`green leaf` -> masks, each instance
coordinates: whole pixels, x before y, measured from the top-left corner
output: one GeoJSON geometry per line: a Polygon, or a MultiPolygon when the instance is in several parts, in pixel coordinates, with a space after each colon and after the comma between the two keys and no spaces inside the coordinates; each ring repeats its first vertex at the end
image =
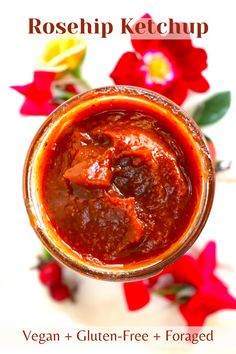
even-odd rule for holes
{"type": "Polygon", "coordinates": [[[70,72],[75,78],[80,79],[81,79],[81,66],[80,64],[72,70],[70,70],[70,72]]]}
{"type": "Polygon", "coordinates": [[[84,79],[83,78],[81,72],[81,62],[77,67],[70,71],[70,72],[75,78],[79,79],[80,82],[83,87],[84,85],[84,88],[88,90],[92,88],[91,87],[89,83],[84,79]]]}
{"type": "Polygon", "coordinates": [[[227,112],[230,106],[231,100],[231,93],[228,91],[224,91],[226,92],[221,92],[216,94],[205,101],[199,105],[193,114],[193,117],[199,126],[203,126],[208,125],[215,123],[221,119],[227,112]]]}
{"type": "Polygon", "coordinates": [[[162,296],[168,295],[172,295],[176,294],[180,291],[186,287],[186,285],[184,284],[175,284],[168,287],[164,288],[162,288],[158,289],[153,291],[153,292],[158,294],[159,295],[164,295],[162,296]]]}
{"type": "Polygon", "coordinates": [[[52,255],[44,248],[42,250],[42,256],[45,261],[49,261],[49,260],[53,259],[52,255]]]}

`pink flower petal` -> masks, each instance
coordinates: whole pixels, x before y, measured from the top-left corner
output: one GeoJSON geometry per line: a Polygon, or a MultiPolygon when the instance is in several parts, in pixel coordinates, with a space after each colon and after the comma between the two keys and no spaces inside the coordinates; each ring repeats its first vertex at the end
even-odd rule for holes
{"type": "Polygon", "coordinates": [[[214,311],[218,311],[222,309],[236,309],[236,300],[233,296],[229,294],[228,289],[224,283],[221,280],[215,276],[212,277],[212,278],[207,281],[204,285],[201,290],[201,292],[204,296],[205,302],[208,306],[208,307],[214,311]]]}
{"type": "Polygon", "coordinates": [[[211,241],[207,243],[207,244],[200,254],[198,258],[198,263],[202,271],[203,275],[205,278],[206,279],[213,274],[216,267],[216,243],[213,241],[211,241]]]}
{"type": "Polygon", "coordinates": [[[206,308],[205,307],[204,303],[204,299],[201,293],[197,293],[199,294],[194,295],[187,303],[180,305],[179,309],[184,318],[189,326],[201,326],[204,324],[205,320],[209,314],[210,314],[208,309],[206,308]]]}
{"type": "Polygon", "coordinates": [[[48,115],[58,106],[51,103],[53,97],[51,88],[53,81],[56,77],[56,73],[49,72],[35,71],[34,74],[34,81],[29,84],[21,86],[12,86],[12,88],[25,96],[25,100],[20,110],[21,114],[28,115],[48,115]]]}

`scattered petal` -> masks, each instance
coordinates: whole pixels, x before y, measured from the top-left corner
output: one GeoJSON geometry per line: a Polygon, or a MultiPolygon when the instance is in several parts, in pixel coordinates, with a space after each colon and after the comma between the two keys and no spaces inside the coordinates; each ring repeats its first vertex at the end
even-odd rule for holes
{"type": "Polygon", "coordinates": [[[140,309],[146,305],[150,300],[150,294],[149,289],[147,285],[144,281],[136,281],[138,282],[124,283],[123,286],[126,300],[127,304],[129,310],[132,311],[140,309]]]}

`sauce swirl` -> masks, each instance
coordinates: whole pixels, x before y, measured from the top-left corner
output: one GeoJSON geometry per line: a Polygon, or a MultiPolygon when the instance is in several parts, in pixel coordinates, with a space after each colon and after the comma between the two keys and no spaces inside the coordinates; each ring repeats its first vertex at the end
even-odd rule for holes
{"type": "Polygon", "coordinates": [[[143,260],[160,254],[178,239],[189,225],[197,199],[200,183],[193,173],[196,169],[194,161],[187,160],[177,133],[174,137],[157,117],[141,110],[128,108],[120,110],[115,109],[89,115],[81,120],[75,117],[54,141],[50,141],[45,151],[41,172],[42,199],[48,218],[62,240],[85,259],[92,260],[106,264],[126,264],[143,260]]]}

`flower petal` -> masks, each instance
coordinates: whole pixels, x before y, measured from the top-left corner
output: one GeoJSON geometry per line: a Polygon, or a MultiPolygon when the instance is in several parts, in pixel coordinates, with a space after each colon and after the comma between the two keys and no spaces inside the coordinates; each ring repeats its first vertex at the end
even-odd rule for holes
{"type": "MultiPolygon", "coordinates": [[[[133,47],[136,52],[142,55],[142,56],[148,52],[165,51],[167,48],[168,52],[172,53],[174,57],[188,51],[188,50],[192,49],[192,42],[189,34],[185,34],[185,39],[171,39],[171,35],[160,36],[160,38],[157,38],[153,37],[153,39],[134,39],[132,35],[131,33],[131,42],[133,47]]],[[[152,19],[152,18],[149,14],[145,14],[141,19],[152,19]]]]}
{"type": "Polygon", "coordinates": [[[206,279],[213,274],[216,267],[216,243],[213,241],[211,241],[207,243],[207,244],[200,254],[198,258],[198,263],[202,271],[205,278],[206,279]]]}
{"type": "MultiPolygon", "coordinates": [[[[157,50],[155,50],[159,45],[160,47],[160,41],[157,39],[134,39],[138,37],[136,36],[131,34],[131,42],[133,47],[135,51],[143,56],[145,54],[150,51],[152,52],[157,50]]],[[[145,14],[136,23],[143,19],[152,19],[152,18],[149,14],[145,14]]]]}
{"type": "Polygon", "coordinates": [[[181,283],[189,284],[198,287],[202,284],[202,276],[198,266],[197,260],[190,255],[185,255],[181,257],[176,261],[176,262],[172,264],[172,274],[176,282],[181,283]]]}
{"type": "Polygon", "coordinates": [[[187,303],[180,305],[179,309],[181,313],[185,319],[189,327],[190,326],[201,326],[204,324],[205,320],[210,313],[212,312],[210,311],[209,313],[209,309],[204,306],[204,298],[202,294],[198,293],[192,297],[187,303]]]}
{"type": "Polygon", "coordinates": [[[29,94],[27,93],[30,93],[32,89],[32,83],[24,85],[20,85],[10,86],[10,88],[11,88],[23,95],[25,95],[25,96],[29,94]]]}
{"type": "Polygon", "coordinates": [[[188,88],[185,81],[180,78],[176,79],[171,83],[164,93],[164,95],[176,103],[180,105],[183,103],[187,96],[188,88]]]}
{"type": "Polygon", "coordinates": [[[163,46],[168,49],[169,53],[170,51],[174,57],[182,55],[182,54],[187,52],[192,49],[192,42],[190,36],[191,35],[186,35],[186,39],[170,39],[172,38],[168,35],[161,41],[163,42],[162,45],[163,46]]]}
{"type": "Polygon", "coordinates": [[[46,44],[43,55],[39,60],[38,67],[45,68],[55,72],[59,72],[64,71],[69,69],[73,70],[74,69],[81,64],[83,58],[86,52],[87,45],[84,39],[68,35],[64,37],[60,37],[53,39],[46,44]]]}
{"type": "Polygon", "coordinates": [[[132,85],[136,85],[143,86],[145,73],[141,71],[141,68],[143,64],[142,60],[138,59],[135,53],[131,52],[127,52],[123,54],[119,60],[110,76],[116,84],[132,85]]]}
{"type": "Polygon", "coordinates": [[[34,100],[26,99],[28,100],[25,100],[21,107],[20,112],[23,115],[25,115],[40,116],[44,115],[46,116],[50,114],[58,105],[51,104],[46,102],[38,102],[34,100]]]}
{"type": "Polygon", "coordinates": [[[51,72],[36,71],[34,74],[34,81],[29,84],[21,86],[12,86],[12,88],[25,96],[25,100],[20,110],[20,113],[26,115],[48,115],[58,106],[51,103],[53,97],[51,88],[56,75],[55,73],[51,72]]]}
{"type": "Polygon", "coordinates": [[[186,78],[194,77],[202,71],[207,68],[207,54],[205,50],[201,48],[197,48],[193,47],[189,50],[183,55],[179,57],[178,58],[179,65],[182,69],[183,76],[186,78]]]}
{"type": "Polygon", "coordinates": [[[41,95],[42,95],[45,97],[51,97],[51,86],[56,77],[56,73],[47,71],[35,71],[34,74],[34,79],[33,83],[36,89],[40,91],[41,95]]]}
{"type": "Polygon", "coordinates": [[[222,309],[236,309],[236,299],[229,293],[227,287],[218,277],[214,276],[212,278],[205,283],[201,290],[201,291],[204,296],[204,300],[210,310],[211,309],[213,313],[222,309]]]}
{"type": "Polygon", "coordinates": [[[174,279],[174,283],[185,284],[191,285],[197,288],[201,285],[203,280],[202,277],[201,271],[198,264],[197,260],[190,255],[184,255],[171,265],[169,267],[165,268],[163,272],[159,274],[155,277],[151,278],[151,281],[150,285],[151,287],[155,285],[155,278],[157,279],[164,274],[170,274],[172,275],[174,279]]]}
{"type": "Polygon", "coordinates": [[[180,305],[180,310],[186,321],[189,326],[202,326],[204,323],[207,316],[216,312],[223,309],[236,309],[236,299],[228,293],[228,291],[224,284],[216,276],[210,281],[206,282],[204,285],[186,304],[180,305]]]}
{"type": "Polygon", "coordinates": [[[136,281],[138,282],[124,283],[123,285],[125,296],[127,303],[128,309],[131,311],[137,310],[145,306],[150,300],[150,294],[149,289],[147,285],[144,281],[136,281]]]}
{"type": "Polygon", "coordinates": [[[190,90],[200,93],[206,92],[210,87],[208,81],[201,75],[200,75],[195,78],[187,79],[187,84],[190,90]]]}

